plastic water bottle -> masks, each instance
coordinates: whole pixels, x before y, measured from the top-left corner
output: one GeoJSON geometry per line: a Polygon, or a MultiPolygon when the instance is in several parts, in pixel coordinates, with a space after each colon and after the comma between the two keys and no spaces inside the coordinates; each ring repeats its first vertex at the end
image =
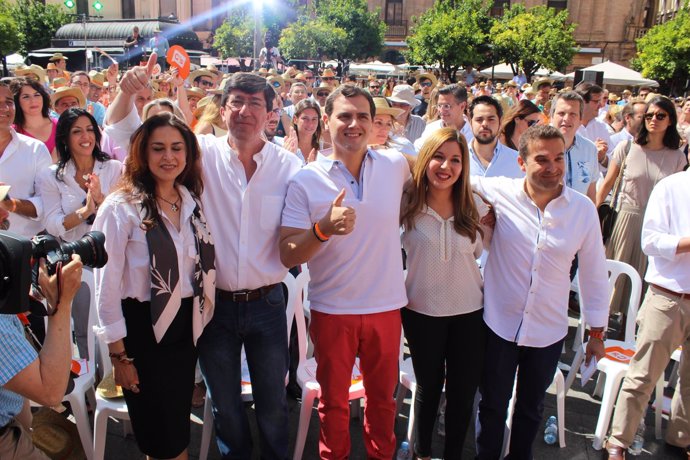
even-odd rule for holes
{"type": "Polygon", "coordinates": [[[628,451],[631,455],[635,455],[636,456],[640,455],[643,449],[644,441],[645,428],[644,417],[640,423],[634,436],[633,443],[629,446],[628,451]]]}
{"type": "Polygon", "coordinates": [[[407,441],[403,441],[401,444],[396,457],[397,460],[412,460],[413,456],[409,446],[409,443],[407,441]]]}
{"type": "Polygon", "coordinates": [[[545,427],[544,436],[544,440],[546,444],[551,445],[555,444],[558,439],[558,433],[557,418],[554,416],[550,416],[547,420],[545,427]]]}

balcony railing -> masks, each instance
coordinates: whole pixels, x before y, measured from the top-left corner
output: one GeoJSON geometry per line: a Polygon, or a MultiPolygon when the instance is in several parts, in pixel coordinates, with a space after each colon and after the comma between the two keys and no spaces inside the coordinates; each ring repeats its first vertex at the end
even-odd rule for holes
{"type": "Polygon", "coordinates": [[[400,20],[393,22],[387,22],[387,31],[385,35],[388,38],[398,38],[398,39],[407,37],[408,29],[408,25],[407,20],[400,20]]]}

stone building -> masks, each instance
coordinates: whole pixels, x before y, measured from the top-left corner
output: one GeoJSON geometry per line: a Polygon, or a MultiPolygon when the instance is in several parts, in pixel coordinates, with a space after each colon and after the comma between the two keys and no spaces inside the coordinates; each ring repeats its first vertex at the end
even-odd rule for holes
{"type": "MultiPolygon", "coordinates": [[[[518,1],[528,6],[545,5],[558,9],[567,9],[572,22],[577,24],[575,37],[580,49],[568,71],[609,60],[628,66],[635,53],[635,41],[660,19],[667,19],[673,15],[683,0],[494,0],[493,15],[500,16],[505,8],[518,1]]],[[[203,41],[232,10],[233,1],[221,0],[100,0],[105,7],[98,13],[106,19],[120,19],[135,18],[140,19],[175,18],[192,28],[203,41]]],[[[371,10],[379,9],[382,17],[388,26],[386,48],[399,50],[405,47],[405,39],[412,26],[412,18],[420,15],[432,5],[433,0],[367,0],[371,10]]],[[[92,0],[76,0],[78,12],[89,10],[90,14],[96,14],[92,6],[92,0]]],[[[51,3],[62,3],[63,0],[46,0],[51,3]]]]}

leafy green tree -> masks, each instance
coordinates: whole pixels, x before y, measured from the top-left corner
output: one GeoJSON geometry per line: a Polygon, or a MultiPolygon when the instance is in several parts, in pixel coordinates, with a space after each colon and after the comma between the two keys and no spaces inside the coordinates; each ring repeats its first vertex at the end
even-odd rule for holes
{"type": "Polygon", "coordinates": [[[568,22],[568,13],[566,9],[557,13],[555,9],[542,6],[537,6],[528,9],[522,4],[513,4],[505,13],[492,27],[490,35],[497,62],[504,61],[510,64],[515,75],[519,67],[523,69],[528,80],[532,77],[537,70],[541,67],[551,70],[561,69],[570,64],[575,53],[576,42],[573,35],[576,25],[568,22]]]}
{"type": "Polygon", "coordinates": [[[6,56],[11,55],[20,49],[19,31],[16,23],[9,13],[9,6],[4,0],[0,0],[0,58],[3,68],[3,76],[8,74],[6,59],[6,56]]]}
{"type": "Polygon", "coordinates": [[[431,8],[418,18],[412,18],[415,23],[410,34],[407,39],[408,50],[405,54],[407,59],[414,64],[433,64],[438,62],[442,70],[454,81],[459,68],[469,65],[476,66],[486,59],[488,34],[491,23],[489,12],[492,2],[486,2],[482,0],[467,0],[463,1],[437,0],[431,8]]]}
{"type": "Polygon", "coordinates": [[[53,4],[47,5],[38,0],[20,0],[10,7],[10,14],[14,20],[17,26],[20,45],[18,52],[24,55],[32,50],[49,47],[52,39],[59,28],[71,21],[71,17],[66,13],[62,5],[57,5],[53,4]]]}
{"type": "Polygon", "coordinates": [[[298,21],[283,29],[279,44],[282,55],[288,59],[316,59],[321,60],[344,55],[346,50],[347,32],[341,28],[332,26],[320,18],[312,19],[301,17],[298,21]]]}
{"type": "Polygon", "coordinates": [[[380,16],[379,11],[369,12],[366,0],[317,0],[315,6],[314,17],[318,17],[323,23],[333,28],[339,28],[346,32],[346,39],[341,50],[334,56],[340,60],[345,59],[359,60],[380,55],[382,50],[386,26],[380,16]]]}
{"type": "MultiPolygon", "coordinates": [[[[247,8],[238,9],[231,15],[229,15],[220,27],[215,32],[213,47],[219,51],[223,57],[250,57],[253,55],[255,22],[251,14],[247,8]]],[[[243,65],[243,59],[239,62],[243,65]]]]}
{"type": "Polygon", "coordinates": [[[657,25],[650,29],[647,34],[637,41],[637,56],[632,63],[634,68],[642,73],[644,77],[654,79],[659,81],[668,88],[671,94],[675,94],[677,89],[682,89],[690,76],[690,12],[686,9],[681,9],[675,18],[663,24],[657,25]]]}

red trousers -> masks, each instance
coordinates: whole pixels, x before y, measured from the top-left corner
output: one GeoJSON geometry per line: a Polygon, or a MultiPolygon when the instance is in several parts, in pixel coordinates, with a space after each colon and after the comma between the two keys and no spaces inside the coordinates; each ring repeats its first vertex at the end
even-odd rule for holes
{"type": "Polygon", "coordinates": [[[395,453],[396,441],[394,432],[395,416],[395,403],[393,395],[398,379],[398,361],[400,349],[401,322],[399,309],[382,313],[358,315],[334,315],[312,311],[310,331],[317,363],[316,377],[322,392],[319,402],[320,432],[319,450],[321,459],[348,459],[350,451],[349,418],[349,390],[355,360],[358,356],[365,392],[364,421],[364,439],[368,459],[392,459],[395,453]]]}

